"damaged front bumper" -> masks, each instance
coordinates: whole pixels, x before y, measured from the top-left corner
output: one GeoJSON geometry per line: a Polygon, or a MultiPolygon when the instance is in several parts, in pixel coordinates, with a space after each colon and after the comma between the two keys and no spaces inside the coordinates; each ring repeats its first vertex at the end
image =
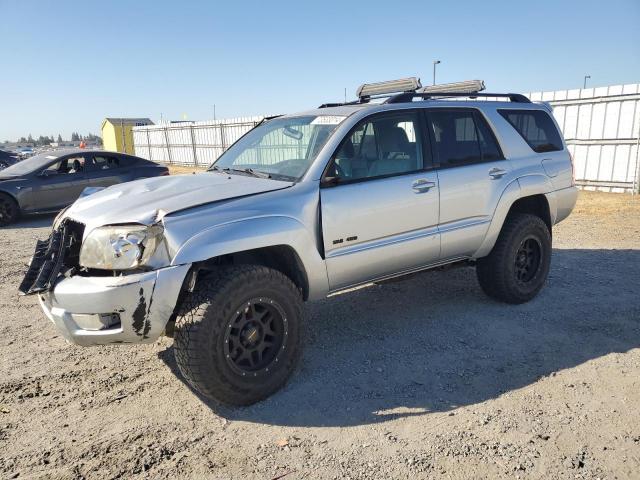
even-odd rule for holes
{"type": "Polygon", "coordinates": [[[184,281],[191,264],[163,268],[152,271],[118,277],[89,277],[77,276],[63,277],[55,283],[52,289],[39,294],[40,303],[45,313],[69,342],[84,346],[118,343],[149,343],[155,341],[163,332],[175,309],[184,281]]]}

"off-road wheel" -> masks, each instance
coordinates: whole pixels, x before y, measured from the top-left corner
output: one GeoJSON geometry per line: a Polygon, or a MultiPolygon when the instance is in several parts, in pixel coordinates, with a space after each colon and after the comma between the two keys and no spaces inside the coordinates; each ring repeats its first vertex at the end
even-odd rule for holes
{"type": "Polygon", "coordinates": [[[280,272],[263,266],[241,265],[221,268],[200,280],[195,289],[184,301],[178,313],[174,336],[175,357],[181,373],[192,387],[206,397],[231,405],[249,405],[268,397],[283,386],[296,366],[300,355],[300,335],[303,300],[300,291],[289,278],[280,272]]]}
{"type": "Polygon", "coordinates": [[[20,212],[19,206],[15,200],[10,196],[4,193],[0,193],[0,226],[5,226],[15,222],[19,218],[20,212]]]}
{"type": "Polygon", "coordinates": [[[544,285],[548,275],[552,250],[551,245],[551,235],[547,226],[542,219],[537,216],[529,214],[515,214],[508,217],[493,249],[488,256],[478,260],[476,268],[477,277],[482,290],[489,296],[499,301],[512,304],[518,304],[526,302],[535,297],[544,285]]]}

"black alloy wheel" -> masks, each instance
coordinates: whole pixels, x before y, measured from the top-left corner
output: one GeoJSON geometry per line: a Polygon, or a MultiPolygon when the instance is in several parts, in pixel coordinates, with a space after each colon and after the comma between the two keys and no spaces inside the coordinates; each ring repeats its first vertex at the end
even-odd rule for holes
{"type": "Polygon", "coordinates": [[[523,241],[516,253],[515,260],[515,267],[514,271],[517,281],[524,284],[528,283],[535,277],[541,266],[542,250],[541,244],[536,237],[530,236],[523,241]]]}
{"type": "Polygon", "coordinates": [[[255,298],[248,301],[241,310],[235,312],[226,329],[224,352],[228,363],[231,369],[242,375],[249,375],[256,376],[264,373],[268,373],[270,365],[279,361],[279,357],[285,348],[285,338],[288,334],[288,321],[283,308],[276,301],[266,298],[255,298]]]}

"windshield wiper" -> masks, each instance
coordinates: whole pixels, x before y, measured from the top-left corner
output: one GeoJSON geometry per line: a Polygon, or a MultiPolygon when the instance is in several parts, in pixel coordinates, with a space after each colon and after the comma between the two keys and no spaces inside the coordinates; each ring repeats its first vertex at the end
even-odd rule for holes
{"type": "Polygon", "coordinates": [[[239,169],[227,167],[221,170],[228,172],[237,172],[251,175],[252,176],[259,178],[265,178],[270,179],[271,177],[272,179],[271,174],[264,172],[254,170],[250,168],[239,169]]]}

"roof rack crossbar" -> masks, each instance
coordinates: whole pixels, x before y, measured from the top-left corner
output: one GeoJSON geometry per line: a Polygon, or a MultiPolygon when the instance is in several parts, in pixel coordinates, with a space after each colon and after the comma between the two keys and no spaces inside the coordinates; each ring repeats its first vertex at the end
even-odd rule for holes
{"type": "Polygon", "coordinates": [[[359,99],[359,100],[347,102],[343,102],[325,103],[319,106],[318,108],[327,108],[343,106],[350,105],[356,105],[361,104],[367,102],[364,102],[359,99]]]}
{"type": "Polygon", "coordinates": [[[410,102],[417,97],[427,100],[437,97],[441,98],[452,97],[467,97],[472,99],[479,97],[489,97],[508,98],[511,102],[518,103],[532,103],[525,95],[514,93],[483,93],[476,92],[472,93],[454,92],[405,92],[390,97],[385,103],[389,104],[410,102]]]}

